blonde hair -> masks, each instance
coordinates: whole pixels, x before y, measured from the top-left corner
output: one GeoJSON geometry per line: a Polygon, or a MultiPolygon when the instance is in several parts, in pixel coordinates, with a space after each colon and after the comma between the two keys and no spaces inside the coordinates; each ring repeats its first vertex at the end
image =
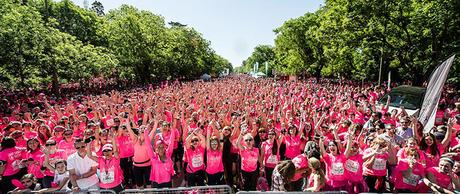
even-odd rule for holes
{"type": "Polygon", "coordinates": [[[318,185],[322,185],[325,184],[325,175],[323,169],[321,168],[321,164],[319,160],[316,158],[313,157],[308,159],[309,165],[314,171],[315,172],[311,172],[317,174],[320,176],[320,184],[318,185]]]}

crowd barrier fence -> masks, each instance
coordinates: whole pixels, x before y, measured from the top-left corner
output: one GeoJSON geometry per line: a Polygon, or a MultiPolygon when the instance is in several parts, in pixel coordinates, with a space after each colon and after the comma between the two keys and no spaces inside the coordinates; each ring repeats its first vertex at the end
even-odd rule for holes
{"type": "Polygon", "coordinates": [[[170,188],[154,189],[127,189],[119,193],[122,194],[232,194],[232,189],[227,185],[217,185],[215,186],[208,186],[186,187],[170,188]]]}
{"type": "MultiPolygon", "coordinates": [[[[64,191],[60,191],[46,192],[40,192],[40,194],[78,194],[82,193],[97,194],[117,194],[116,192],[112,190],[102,189],[93,189],[83,192],[64,191]]],[[[21,194],[26,194],[31,193],[31,194],[34,192],[21,192],[21,194]]],[[[11,191],[7,193],[9,194],[13,193],[11,191]]],[[[36,194],[36,192],[34,193],[35,194],[36,194]]]]}
{"type": "Polygon", "coordinates": [[[328,194],[348,194],[348,192],[344,191],[333,191],[315,192],[291,192],[273,191],[265,191],[267,192],[259,191],[240,191],[235,194],[300,194],[311,193],[328,194]]]}

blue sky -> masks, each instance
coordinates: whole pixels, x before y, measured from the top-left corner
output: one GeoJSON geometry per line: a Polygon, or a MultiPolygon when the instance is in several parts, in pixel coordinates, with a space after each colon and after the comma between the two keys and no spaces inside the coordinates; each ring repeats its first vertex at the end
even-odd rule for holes
{"type": "MultiPolygon", "coordinates": [[[[242,61],[250,56],[255,46],[262,44],[274,45],[275,34],[273,32],[274,29],[282,25],[284,21],[301,16],[307,12],[313,12],[317,10],[324,1],[322,0],[99,0],[104,6],[106,12],[111,9],[115,9],[124,4],[132,5],[140,9],[152,11],[153,13],[161,15],[165,18],[165,22],[176,21],[194,28],[201,33],[205,39],[211,41],[211,47],[219,54],[231,62],[234,67],[241,65],[242,61]]],[[[84,0],[72,0],[78,5],[83,6],[84,0]]],[[[87,0],[90,6],[94,0],[87,0]]]]}

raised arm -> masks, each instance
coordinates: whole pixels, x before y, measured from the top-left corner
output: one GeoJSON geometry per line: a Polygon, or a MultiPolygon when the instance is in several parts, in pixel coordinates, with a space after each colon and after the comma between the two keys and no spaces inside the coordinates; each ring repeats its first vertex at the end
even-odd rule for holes
{"type": "MultiPolygon", "coordinates": [[[[98,158],[95,156],[93,154],[91,150],[93,150],[90,148],[92,148],[91,146],[92,142],[88,142],[90,143],[87,143],[86,148],[87,156],[91,159],[96,162],[98,162],[98,158]]],[[[114,144],[116,144],[115,141],[114,144]]]]}
{"type": "Polygon", "coordinates": [[[449,118],[447,126],[447,131],[445,136],[442,142],[442,144],[443,148],[447,148],[447,147],[450,142],[452,134],[453,126],[455,122],[456,124],[456,119],[452,118],[449,118]]]}

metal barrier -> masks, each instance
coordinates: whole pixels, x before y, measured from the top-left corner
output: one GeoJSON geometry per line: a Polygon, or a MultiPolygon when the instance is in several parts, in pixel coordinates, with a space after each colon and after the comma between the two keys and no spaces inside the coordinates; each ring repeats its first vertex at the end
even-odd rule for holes
{"type": "MultiPolygon", "coordinates": [[[[81,192],[76,192],[76,194],[81,193],[98,194],[116,194],[116,192],[112,190],[100,189],[92,189],[87,191],[81,192]]],[[[71,194],[75,193],[71,191],[55,191],[51,192],[39,192],[42,194],[71,194]]],[[[36,192],[35,192],[29,191],[31,192],[21,192],[21,194],[30,194],[34,193],[36,194],[36,192]]],[[[10,194],[13,192],[11,191],[7,193],[10,194]]]]}
{"type": "Polygon", "coordinates": [[[209,186],[187,187],[170,188],[152,189],[127,189],[119,193],[122,194],[141,194],[145,193],[150,194],[232,194],[232,189],[227,185],[217,185],[215,186],[209,186]]]}
{"type": "Polygon", "coordinates": [[[265,192],[259,191],[240,191],[235,194],[300,194],[311,193],[328,194],[348,194],[348,192],[344,191],[333,191],[315,192],[291,192],[273,191],[269,191],[265,192]]]}

